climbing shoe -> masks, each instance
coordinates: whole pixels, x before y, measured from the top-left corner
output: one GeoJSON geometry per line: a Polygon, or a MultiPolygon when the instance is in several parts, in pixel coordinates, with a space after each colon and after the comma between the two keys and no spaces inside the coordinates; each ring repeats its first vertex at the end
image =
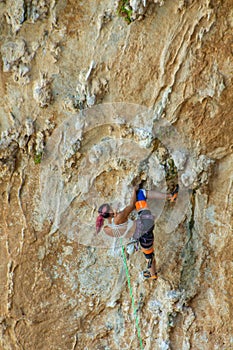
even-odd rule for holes
{"type": "Polygon", "coordinates": [[[169,199],[170,202],[175,202],[178,196],[179,189],[179,185],[177,184],[175,188],[171,193],[172,197],[170,198],[169,199]]]}
{"type": "Polygon", "coordinates": [[[144,271],[143,272],[143,277],[146,279],[153,280],[157,280],[158,278],[158,276],[156,272],[154,275],[150,275],[152,274],[147,270],[146,270],[144,271]]]}

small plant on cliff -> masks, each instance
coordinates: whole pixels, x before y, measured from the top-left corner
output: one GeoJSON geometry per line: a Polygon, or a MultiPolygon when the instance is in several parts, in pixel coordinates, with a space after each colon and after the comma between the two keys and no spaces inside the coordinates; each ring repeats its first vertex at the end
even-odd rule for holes
{"type": "Polygon", "coordinates": [[[174,160],[172,158],[168,158],[168,160],[167,158],[164,164],[166,176],[166,180],[171,180],[175,178],[177,178],[178,174],[177,169],[174,163],[174,160]]]}
{"type": "Polygon", "coordinates": [[[118,4],[117,10],[117,14],[125,19],[125,21],[129,24],[134,20],[131,18],[132,14],[133,11],[131,6],[129,0],[120,0],[118,4]]]}
{"type": "Polygon", "coordinates": [[[42,159],[42,153],[40,152],[41,153],[36,153],[34,157],[34,163],[36,164],[40,164],[42,159]]]}

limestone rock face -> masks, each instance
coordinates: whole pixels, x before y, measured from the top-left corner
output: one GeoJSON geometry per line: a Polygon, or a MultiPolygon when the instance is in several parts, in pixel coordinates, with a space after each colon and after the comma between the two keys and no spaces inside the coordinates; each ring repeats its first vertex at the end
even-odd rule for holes
{"type": "Polygon", "coordinates": [[[232,45],[233,13],[232,0],[168,1],[89,1],[8,0],[0,2],[0,171],[0,350],[113,350],[122,349],[229,350],[233,348],[232,311],[232,214],[233,192],[232,175],[233,154],[232,134],[233,126],[232,109],[233,49],[232,45]],[[158,275],[158,281],[144,281],[141,273],[146,267],[146,261],[141,251],[124,250],[131,237],[110,237],[103,233],[95,236],[95,220],[99,204],[109,202],[120,211],[129,203],[132,186],[144,179],[145,188],[170,193],[178,182],[181,189],[176,203],[150,200],[149,205],[155,216],[154,243],[158,275]]]}

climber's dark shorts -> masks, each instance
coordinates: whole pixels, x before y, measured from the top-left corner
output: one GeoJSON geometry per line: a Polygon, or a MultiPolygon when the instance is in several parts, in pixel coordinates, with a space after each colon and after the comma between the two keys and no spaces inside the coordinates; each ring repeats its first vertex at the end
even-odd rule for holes
{"type": "Polygon", "coordinates": [[[154,250],[153,246],[154,240],[154,236],[153,232],[154,228],[154,219],[153,221],[150,217],[148,218],[147,219],[146,215],[151,215],[151,213],[149,209],[144,209],[143,211],[139,211],[138,213],[139,217],[141,215],[142,220],[144,229],[145,229],[149,230],[141,236],[140,235],[139,241],[143,252],[147,260],[148,259],[152,259],[154,255],[154,250]]]}
{"type": "Polygon", "coordinates": [[[142,252],[143,252],[147,260],[148,259],[152,259],[154,255],[154,249],[153,245],[154,241],[154,235],[153,233],[154,225],[148,233],[146,233],[139,238],[139,241],[142,248],[142,252]]]}

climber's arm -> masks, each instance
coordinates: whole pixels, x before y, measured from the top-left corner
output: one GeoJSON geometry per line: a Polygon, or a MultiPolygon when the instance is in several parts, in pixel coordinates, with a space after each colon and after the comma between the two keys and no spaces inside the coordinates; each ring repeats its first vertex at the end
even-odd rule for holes
{"type": "Polygon", "coordinates": [[[114,220],[116,224],[120,224],[126,221],[127,221],[129,214],[135,209],[136,197],[136,192],[138,188],[134,186],[132,196],[130,202],[130,204],[124,208],[121,212],[117,213],[114,220]]]}
{"type": "Polygon", "coordinates": [[[150,191],[146,191],[147,197],[147,199],[168,199],[172,197],[172,195],[171,194],[161,193],[163,192],[159,192],[152,190],[148,190],[150,191]]]}
{"type": "Polygon", "coordinates": [[[163,193],[155,191],[147,191],[147,198],[150,199],[157,199],[155,198],[162,199],[167,199],[171,202],[175,202],[178,196],[179,188],[179,184],[177,184],[174,189],[170,194],[163,193]]]}

